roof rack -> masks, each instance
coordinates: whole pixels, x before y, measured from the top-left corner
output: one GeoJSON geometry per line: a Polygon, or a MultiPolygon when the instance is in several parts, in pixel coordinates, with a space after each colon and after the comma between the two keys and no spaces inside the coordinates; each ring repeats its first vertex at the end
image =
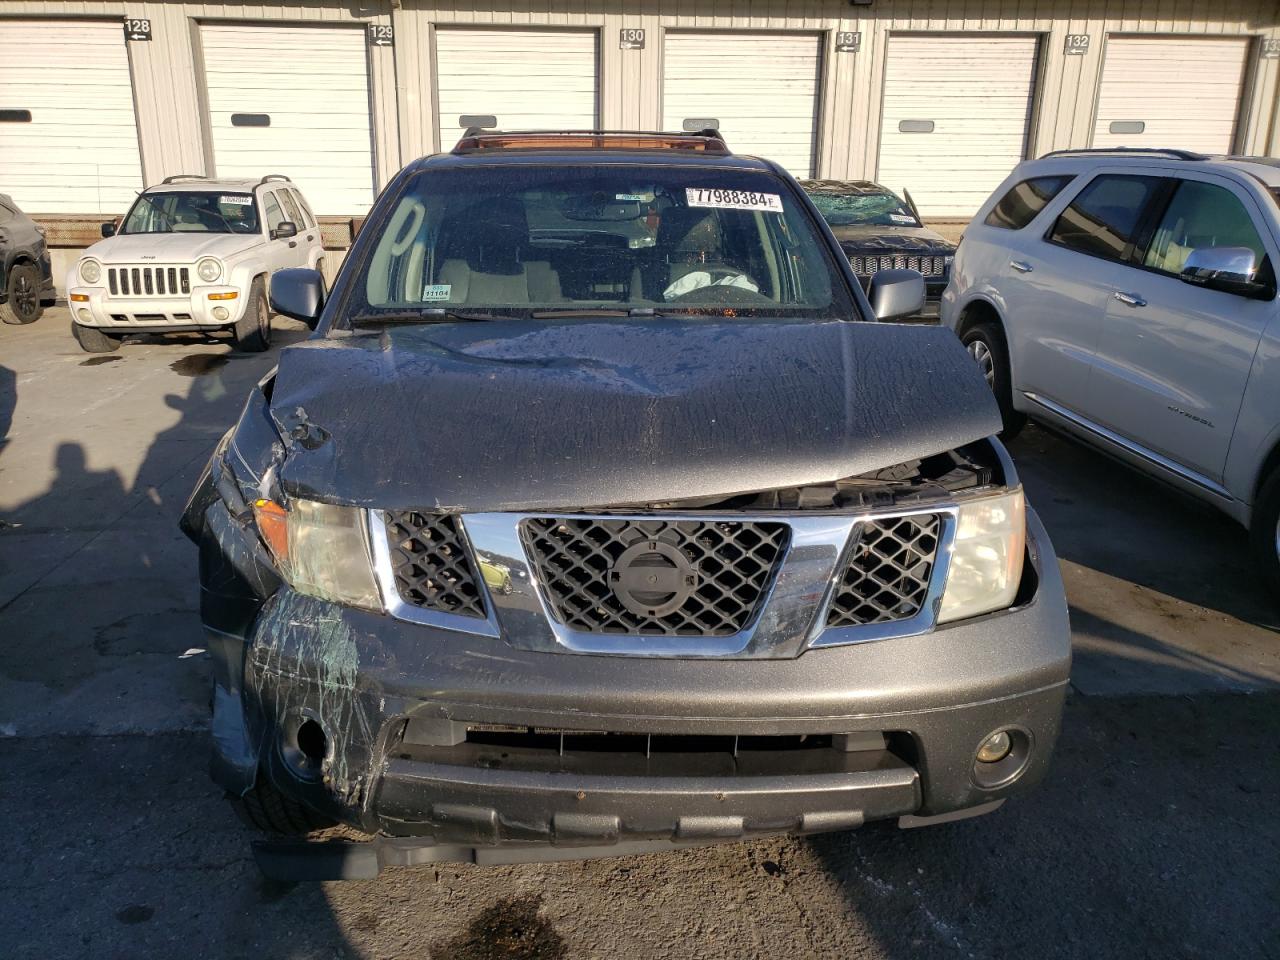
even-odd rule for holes
{"type": "Polygon", "coordinates": [[[1113,147],[1109,148],[1089,148],[1057,150],[1045,154],[1039,159],[1076,156],[1123,155],[1133,155],[1148,156],[1188,161],[1201,161],[1210,159],[1209,155],[1176,148],[1113,147]]]}
{"type": "Polygon", "coordinates": [[[292,182],[288,176],[280,174],[269,174],[262,177],[258,184],[258,185],[262,185],[272,181],[277,181],[292,182]]]}
{"type": "Polygon", "coordinates": [[[457,153],[501,149],[616,149],[681,150],[728,155],[731,151],[717,129],[708,128],[693,132],[614,130],[536,130],[502,131],[472,127],[467,129],[451,152],[457,153]]]}
{"type": "Polygon", "coordinates": [[[162,184],[170,184],[183,181],[202,180],[207,180],[208,176],[196,174],[179,174],[167,177],[163,179],[162,184]]]}

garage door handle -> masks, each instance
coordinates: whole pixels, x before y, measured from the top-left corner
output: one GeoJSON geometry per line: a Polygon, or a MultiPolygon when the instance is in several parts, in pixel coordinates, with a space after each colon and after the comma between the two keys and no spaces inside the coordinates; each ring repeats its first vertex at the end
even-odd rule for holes
{"type": "Polygon", "coordinates": [[[1017,260],[1011,260],[1008,266],[1021,273],[1029,273],[1033,271],[1033,267],[1028,262],[1017,260]]]}
{"type": "Polygon", "coordinates": [[[1116,291],[1113,297],[1120,302],[1132,307],[1143,307],[1147,305],[1147,301],[1139,295],[1116,291]]]}

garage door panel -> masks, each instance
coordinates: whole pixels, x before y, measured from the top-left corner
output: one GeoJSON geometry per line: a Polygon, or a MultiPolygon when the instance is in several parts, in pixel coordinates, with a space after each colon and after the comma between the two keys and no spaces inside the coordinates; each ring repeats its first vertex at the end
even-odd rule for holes
{"type": "Polygon", "coordinates": [[[894,190],[908,189],[925,216],[970,216],[1017,163],[1025,158],[1027,132],[1033,99],[1038,43],[1033,35],[996,36],[977,34],[898,35],[891,35],[887,48],[877,180],[894,190]],[[902,121],[932,121],[931,133],[902,132],[902,121]]]}
{"type": "Polygon", "coordinates": [[[363,30],[345,27],[241,26],[206,24],[201,27],[208,109],[216,172],[220,176],[259,177],[268,173],[283,173],[296,182],[318,215],[346,215],[367,212],[375,192],[367,54],[363,30]],[[271,120],[267,127],[235,126],[232,121],[233,114],[266,114],[271,120]]]}
{"type": "Polygon", "coordinates": [[[591,129],[598,126],[598,32],[591,30],[544,30],[439,28],[436,33],[437,67],[438,134],[442,149],[450,149],[463,132],[457,121],[462,115],[494,115],[501,129],[591,129]]]}
{"type": "Polygon", "coordinates": [[[143,185],[128,55],[119,21],[0,20],[0,109],[29,109],[32,122],[0,124],[0,189],[12,194],[19,205],[30,214],[111,214],[125,211],[143,185]]]}
{"type": "Polygon", "coordinates": [[[1209,153],[1225,153],[1233,150],[1249,47],[1248,39],[1233,37],[1111,37],[1107,39],[1093,135],[1094,147],[1132,146],[1181,148],[1209,153]],[[1111,124],[1118,121],[1124,123],[1143,122],[1143,133],[1110,133],[1111,124]]]}
{"type": "Polygon", "coordinates": [[[813,174],[821,55],[820,41],[816,34],[728,32],[721,33],[671,32],[664,39],[663,128],[678,131],[687,118],[716,118],[727,141],[736,152],[759,155],[778,162],[799,177],[813,174]]]}

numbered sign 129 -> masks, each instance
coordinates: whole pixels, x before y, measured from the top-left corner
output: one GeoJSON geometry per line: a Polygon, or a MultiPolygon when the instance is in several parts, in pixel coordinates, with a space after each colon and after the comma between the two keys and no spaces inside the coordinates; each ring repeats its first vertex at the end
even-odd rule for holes
{"type": "Polygon", "coordinates": [[[368,23],[367,28],[368,46],[389,47],[394,46],[394,27],[390,25],[368,23]]]}

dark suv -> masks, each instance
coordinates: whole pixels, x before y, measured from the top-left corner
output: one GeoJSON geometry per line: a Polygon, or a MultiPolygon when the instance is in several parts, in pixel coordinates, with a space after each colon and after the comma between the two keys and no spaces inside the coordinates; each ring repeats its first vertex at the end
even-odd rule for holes
{"type": "Polygon", "coordinates": [[[277,876],[367,876],[387,862],[502,861],[610,855],[768,834],[842,830],[881,817],[916,825],[986,811],[1043,775],[1058,729],[1071,656],[1063,588],[1050,544],[999,441],[1000,412],[979,373],[949,330],[874,322],[919,309],[921,277],[901,270],[876,277],[865,296],[832,234],[796,182],[772,162],[734,155],[714,135],[486,133],[406,167],[380,197],[327,299],[318,273],[284,270],[272,280],[274,309],[315,326],[311,340],[286,348],[217,449],[184,514],[184,529],[199,544],[203,618],[216,668],[213,774],[258,826],[285,833],[342,821],[368,842],[259,843],[259,864],[277,876]]]}
{"type": "Polygon", "coordinates": [[[25,324],[35,322],[42,314],[44,305],[54,301],[50,256],[43,229],[22,212],[8,195],[0,194],[0,319],[9,324],[25,324]]]}

